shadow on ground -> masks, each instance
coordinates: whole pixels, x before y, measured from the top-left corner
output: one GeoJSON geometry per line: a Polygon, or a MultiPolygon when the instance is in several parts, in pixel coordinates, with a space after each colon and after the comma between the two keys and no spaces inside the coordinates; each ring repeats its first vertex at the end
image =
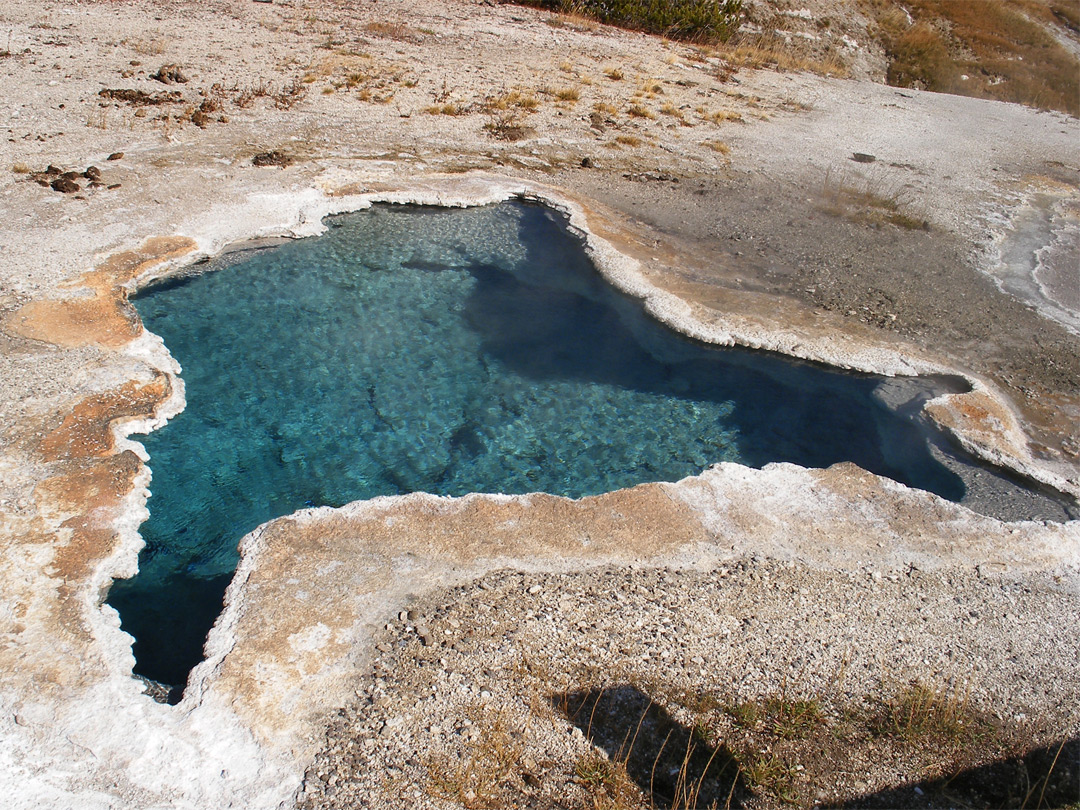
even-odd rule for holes
{"type": "Polygon", "coordinates": [[[585,733],[592,743],[607,754],[607,759],[578,766],[578,779],[615,793],[623,771],[657,810],[690,810],[694,808],[739,807],[749,795],[734,754],[724,745],[713,748],[702,735],[680,723],[642,691],[629,684],[602,689],[581,690],[552,696],[556,708],[585,733]]]}
{"type": "Polygon", "coordinates": [[[1080,738],[1075,737],[1056,744],[1032,750],[1025,754],[963,770],[945,777],[877,792],[834,806],[843,810],[861,808],[979,808],[1039,810],[1080,806],[1080,738]]]}

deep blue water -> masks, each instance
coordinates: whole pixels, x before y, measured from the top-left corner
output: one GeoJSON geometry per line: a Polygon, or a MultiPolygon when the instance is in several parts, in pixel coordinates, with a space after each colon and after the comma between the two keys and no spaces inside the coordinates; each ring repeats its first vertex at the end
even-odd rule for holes
{"type": "Polygon", "coordinates": [[[309,505],[336,505],[380,495],[424,491],[440,494],[545,492],[580,497],[648,481],[676,480],[723,460],[757,467],[776,460],[820,468],[843,460],[957,501],[965,485],[930,455],[926,428],[912,411],[893,412],[874,394],[883,378],[842,373],[760,352],[717,349],[686,340],[647,317],[639,304],[604,284],[559,215],[539,205],[508,203],[466,210],[382,206],[329,220],[327,235],[226,257],[210,266],[215,270],[157,287],[134,301],[147,328],[160,335],[182,366],[188,407],[167,426],[145,438],[153,474],[150,519],[141,529],[146,542],[137,579],[116,583],[109,597],[135,641],[136,672],[168,684],[182,684],[196,662],[237,561],[237,540],[259,524],[309,505]]]}

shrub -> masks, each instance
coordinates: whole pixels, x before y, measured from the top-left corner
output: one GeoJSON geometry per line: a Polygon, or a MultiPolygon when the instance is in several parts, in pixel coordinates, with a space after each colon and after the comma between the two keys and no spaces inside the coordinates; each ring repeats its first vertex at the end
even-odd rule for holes
{"type": "Polygon", "coordinates": [[[560,12],[580,15],[623,28],[661,35],[676,39],[710,42],[726,40],[738,27],[742,14],[742,0],[517,0],[520,4],[536,6],[560,12]]]}

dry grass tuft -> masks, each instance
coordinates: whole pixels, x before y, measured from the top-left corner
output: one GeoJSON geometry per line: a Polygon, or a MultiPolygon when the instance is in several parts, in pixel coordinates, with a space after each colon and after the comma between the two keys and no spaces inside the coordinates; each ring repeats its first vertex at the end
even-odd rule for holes
{"type": "Polygon", "coordinates": [[[935,690],[921,682],[915,682],[884,702],[878,715],[872,722],[873,731],[881,735],[897,736],[909,742],[932,736],[945,741],[958,742],[971,741],[990,732],[990,727],[971,710],[969,694],[965,692],[935,690]]]}
{"type": "Polygon", "coordinates": [[[477,727],[482,729],[477,741],[469,746],[463,758],[440,758],[427,763],[434,794],[457,802],[466,808],[481,808],[506,806],[508,787],[521,776],[522,742],[511,734],[501,713],[494,714],[484,709],[476,709],[473,713],[477,727]]]}
{"type": "Polygon", "coordinates": [[[532,93],[528,93],[518,90],[513,90],[502,94],[488,97],[483,104],[484,110],[488,112],[497,111],[504,111],[512,109],[518,109],[532,112],[539,108],[540,102],[532,93]]]}
{"type": "Polygon", "coordinates": [[[663,115],[666,115],[674,118],[680,122],[685,122],[685,117],[683,111],[671,103],[669,102],[662,105],[660,110],[663,115]]]}
{"type": "Polygon", "coordinates": [[[424,108],[424,113],[435,115],[460,116],[469,114],[470,108],[466,105],[456,103],[435,104],[424,108]]]}
{"type": "Polygon", "coordinates": [[[656,118],[656,115],[646,108],[637,104],[633,104],[627,109],[627,113],[632,117],[651,120],[656,118]]]}
{"type": "Polygon", "coordinates": [[[274,106],[283,110],[288,110],[304,99],[308,90],[301,81],[295,80],[284,87],[277,93],[273,95],[274,106]]]}
{"type": "Polygon", "coordinates": [[[616,136],[615,141],[618,144],[633,147],[641,146],[642,140],[636,136],[623,134],[616,136]]]}
{"type": "Polygon", "coordinates": [[[416,44],[422,43],[424,38],[421,32],[400,21],[385,21],[381,20],[368,23],[363,26],[363,30],[370,34],[381,38],[416,44]]]}
{"type": "Polygon", "coordinates": [[[698,111],[704,120],[715,124],[719,124],[728,121],[741,122],[744,120],[741,113],[731,110],[720,110],[709,112],[700,107],[698,111]]]}
{"type": "Polygon", "coordinates": [[[929,230],[929,223],[923,218],[905,210],[903,190],[885,188],[871,179],[857,180],[843,177],[835,178],[827,171],[821,194],[821,208],[831,214],[844,217],[858,223],[878,227],[884,224],[890,224],[908,230],[929,230]]]}

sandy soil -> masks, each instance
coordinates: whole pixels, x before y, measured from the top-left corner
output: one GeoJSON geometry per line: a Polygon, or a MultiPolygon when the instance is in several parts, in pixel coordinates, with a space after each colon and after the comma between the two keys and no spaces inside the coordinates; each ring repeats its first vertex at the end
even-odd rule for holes
{"type": "MultiPolygon", "coordinates": [[[[343,518],[352,557],[288,523],[270,553],[254,537],[208,662],[181,708],[154,705],[132,678],[129,642],[100,600],[112,577],[133,574],[149,478],[142,449],[125,436],[159,426],[184,403],[176,365],[124,302],[124,291],[245,239],[316,234],[321,216],[383,200],[466,204],[527,192],[571,209],[612,279],[632,285],[663,318],[718,342],[738,342],[867,371],[960,371],[977,387],[972,397],[941,405],[939,419],[978,452],[1066,490],[1080,488],[1080,338],[1069,327],[1070,277],[1039,258],[1068,250],[1079,188],[1076,119],[1007,105],[889,88],[868,80],[880,72],[880,55],[857,44],[865,24],[846,2],[829,3],[834,33],[860,80],[731,69],[690,47],[514,7],[477,2],[269,3],[223,0],[214,3],[18,2],[0,9],[0,424],[0,581],[4,582],[0,781],[19,807],[288,806],[323,739],[328,718],[371,672],[372,631],[410,599],[496,568],[524,568],[564,530],[558,520],[481,563],[464,553],[474,532],[518,504],[494,499],[443,539],[446,563],[414,573],[389,545],[369,556],[403,580],[365,578],[353,517],[343,518]],[[349,611],[296,606],[331,558],[342,567],[341,593],[356,594],[349,611]],[[320,646],[321,627],[343,639],[332,655],[320,646]],[[302,558],[294,583],[279,582],[289,560],[302,558]],[[70,170],[78,192],[50,188],[70,170]],[[1014,289],[1001,280],[1013,276],[1037,281],[1014,289]]],[[[823,480],[775,468],[748,478],[728,469],[710,486],[723,493],[673,514],[671,551],[653,549],[645,532],[609,529],[612,551],[589,562],[667,566],[675,549],[723,548],[725,556],[792,558],[829,572],[849,556],[874,570],[900,571],[917,556],[959,573],[993,561],[1032,588],[1050,624],[1076,599],[1078,527],[992,521],[841,468],[823,480]],[[796,495],[759,505],[761,492],[790,483],[796,495]],[[840,557],[814,556],[814,537],[840,557]],[[880,561],[898,547],[916,556],[880,561]]],[[[1048,697],[1075,675],[1075,654],[1047,647],[1030,674],[1048,697]]],[[[924,645],[897,637],[907,614],[882,617],[881,648],[905,661],[924,645]]],[[[1028,707],[1063,735],[1077,731],[1051,697],[1028,707]]],[[[642,522],[668,497],[636,493],[624,508],[642,522]]],[[[1005,677],[986,666],[986,708],[999,710],[1005,677]]],[[[586,551],[570,538],[550,566],[572,566],[586,551]]],[[[581,526],[602,526],[604,503],[584,505],[581,526]]],[[[973,586],[963,597],[976,613],[988,598],[973,586]]],[[[390,506],[405,515],[428,508],[411,501],[390,506]]],[[[995,662],[990,643],[976,657],[995,662]]],[[[719,565],[712,551],[695,564],[719,565]]],[[[791,14],[793,29],[813,23],[791,14]]]]}

